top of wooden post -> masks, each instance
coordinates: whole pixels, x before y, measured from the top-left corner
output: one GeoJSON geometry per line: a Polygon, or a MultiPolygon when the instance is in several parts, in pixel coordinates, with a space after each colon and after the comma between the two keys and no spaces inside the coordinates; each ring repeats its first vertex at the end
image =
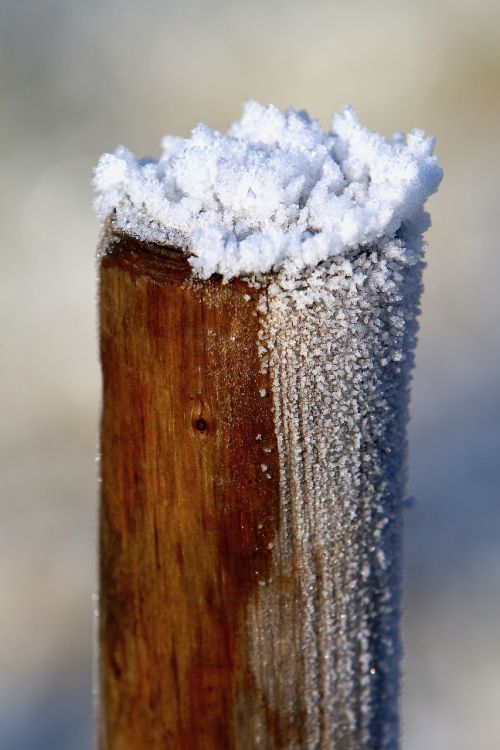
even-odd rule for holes
{"type": "Polygon", "coordinates": [[[427,224],[421,207],[440,182],[441,170],[432,154],[433,140],[414,130],[405,138],[400,134],[388,140],[362,126],[350,107],[333,117],[331,128],[324,133],[317,121],[292,109],[281,112],[273,106],[264,107],[248,101],[239,120],[224,135],[199,124],[188,138],[164,137],[159,160],[138,160],[123,147],[102,156],[95,171],[96,208],[102,220],[112,216],[114,229],[142,241],[185,249],[194,275],[205,279],[218,272],[225,280],[238,276],[253,277],[285,268],[288,276],[300,276],[303,271],[332,258],[353,259],[360,250],[396,239],[408,240],[402,252],[406,261],[420,248],[420,235],[427,224]]]}

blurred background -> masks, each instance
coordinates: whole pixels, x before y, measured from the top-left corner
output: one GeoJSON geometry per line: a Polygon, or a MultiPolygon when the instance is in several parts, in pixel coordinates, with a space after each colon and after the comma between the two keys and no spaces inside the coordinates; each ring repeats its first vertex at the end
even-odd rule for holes
{"type": "Polygon", "coordinates": [[[446,180],[429,205],[433,216],[412,408],[409,493],[417,498],[414,509],[407,511],[404,692],[403,696],[404,750],[498,750],[500,743],[500,322],[500,5],[494,0],[400,0],[203,2],[195,0],[0,0],[0,209],[2,365],[1,369],[0,678],[0,747],[10,750],[80,750],[92,744],[92,640],[96,555],[96,450],[100,389],[96,334],[94,253],[98,229],[91,207],[90,173],[100,153],[122,143],[139,155],[157,155],[161,134],[186,135],[199,120],[221,130],[238,115],[244,98],[307,109],[327,126],[332,113],[350,102],[364,124],[387,135],[418,126],[435,135],[446,180]]]}

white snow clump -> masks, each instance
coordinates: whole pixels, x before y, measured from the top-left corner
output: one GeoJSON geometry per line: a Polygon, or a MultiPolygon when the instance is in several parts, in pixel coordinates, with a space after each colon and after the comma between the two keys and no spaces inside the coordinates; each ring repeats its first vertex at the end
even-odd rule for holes
{"type": "Polygon", "coordinates": [[[254,276],[286,267],[289,273],[298,273],[336,255],[348,258],[359,248],[401,237],[411,252],[411,238],[419,236],[428,224],[422,205],[438,186],[443,174],[433,153],[434,140],[416,130],[387,139],[363,127],[350,107],[335,115],[328,133],[305,112],[291,109],[283,111],[248,100],[241,117],[224,135],[199,123],[188,138],[165,136],[159,160],[138,160],[124,146],[101,156],[95,171],[96,209],[101,221],[112,215],[114,229],[145,241],[184,247],[195,275],[205,279],[218,272],[227,280],[235,276],[254,276]]]}

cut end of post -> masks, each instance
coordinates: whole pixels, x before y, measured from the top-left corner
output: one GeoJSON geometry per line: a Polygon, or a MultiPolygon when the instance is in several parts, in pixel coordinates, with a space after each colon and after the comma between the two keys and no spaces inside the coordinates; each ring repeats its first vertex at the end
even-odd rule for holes
{"type": "Polygon", "coordinates": [[[225,136],[199,125],[189,139],[164,139],[160,161],[138,162],[123,149],[102,158],[95,175],[98,211],[108,220],[100,263],[101,354],[104,386],[101,539],[101,733],[103,750],[138,748],[347,748],[395,750],[398,744],[399,634],[401,517],[404,497],[409,384],[415,344],[422,269],[422,234],[428,223],[423,204],[442,177],[429,141],[419,131],[389,141],[362,128],[350,109],[335,117],[327,134],[307,114],[250,104],[225,136]]]}

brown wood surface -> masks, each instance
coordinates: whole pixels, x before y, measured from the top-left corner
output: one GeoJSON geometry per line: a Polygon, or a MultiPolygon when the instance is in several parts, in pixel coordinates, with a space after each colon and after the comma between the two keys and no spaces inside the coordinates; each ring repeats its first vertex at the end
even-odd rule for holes
{"type": "Polygon", "coordinates": [[[272,541],[279,525],[278,470],[270,383],[256,349],[260,323],[257,308],[258,292],[239,279],[224,285],[219,278],[193,283],[187,261],[179,251],[140,244],[128,238],[115,238],[100,261],[100,326],[103,381],[102,448],[102,490],[100,528],[100,711],[99,728],[100,750],[218,750],[256,747],[255,725],[261,726],[260,747],[287,747],[286,726],[275,710],[270,710],[256,684],[245,643],[245,619],[249,604],[258,606],[258,589],[270,571],[272,541]]]}

